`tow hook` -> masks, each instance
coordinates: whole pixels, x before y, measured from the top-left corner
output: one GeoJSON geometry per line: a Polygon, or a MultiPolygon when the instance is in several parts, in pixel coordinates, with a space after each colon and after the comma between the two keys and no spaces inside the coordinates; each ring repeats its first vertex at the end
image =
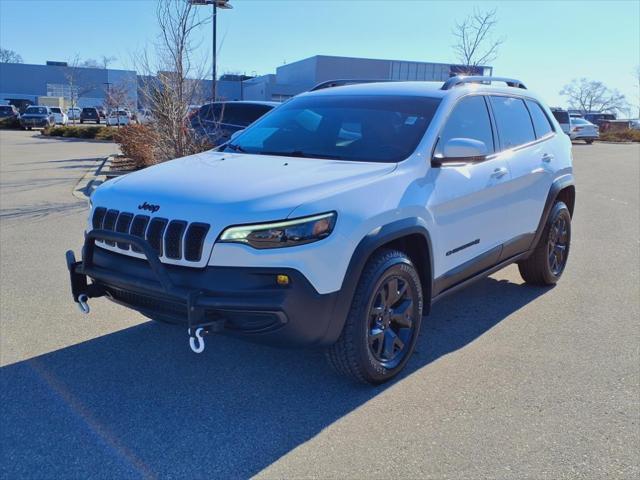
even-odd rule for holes
{"type": "Polygon", "coordinates": [[[90,312],[90,308],[88,304],[88,296],[85,294],[81,294],[79,295],[78,296],[77,301],[80,311],[85,314],[89,314],[90,312]]]}
{"type": "Polygon", "coordinates": [[[207,332],[203,328],[199,327],[193,333],[191,328],[188,329],[189,339],[189,343],[191,350],[195,353],[202,353],[205,348],[205,343],[202,334],[207,332]]]}

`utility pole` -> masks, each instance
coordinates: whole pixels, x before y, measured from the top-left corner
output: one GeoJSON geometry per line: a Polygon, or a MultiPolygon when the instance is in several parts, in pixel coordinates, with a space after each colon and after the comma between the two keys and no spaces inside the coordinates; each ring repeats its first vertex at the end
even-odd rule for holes
{"type": "Polygon", "coordinates": [[[231,9],[234,7],[229,4],[229,0],[189,0],[190,4],[195,6],[202,5],[212,5],[212,84],[212,102],[215,102],[217,97],[217,73],[216,69],[217,55],[217,9],[231,9]]]}
{"type": "MultiPolygon", "coordinates": [[[[110,93],[110,88],[112,84],[112,82],[103,82],[104,85],[106,85],[106,90],[105,107],[108,108],[109,108],[111,101],[110,93]]],[[[109,113],[105,111],[105,114],[109,113]]]]}
{"type": "Polygon", "coordinates": [[[212,103],[216,101],[217,93],[217,79],[216,75],[217,49],[217,2],[213,0],[212,5],[212,25],[213,23],[212,41],[213,45],[212,46],[212,103]]]}

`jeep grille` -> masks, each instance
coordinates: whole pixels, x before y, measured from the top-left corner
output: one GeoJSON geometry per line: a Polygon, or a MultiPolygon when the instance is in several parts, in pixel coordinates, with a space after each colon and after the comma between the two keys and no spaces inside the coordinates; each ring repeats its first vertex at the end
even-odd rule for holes
{"type": "MultiPolygon", "coordinates": [[[[189,223],[183,220],[169,220],[165,218],[151,218],[146,215],[135,215],[131,213],[100,207],[96,207],[92,219],[92,225],[94,229],[101,229],[123,233],[146,240],[159,257],[163,256],[175,260],[184,260],[192,262],[197,262],[201,260],[204,242],[210,227],[209,224],[197,222],[189,223]]],[[[126,243],[120,242],[116,244],[119,249],[140,252],[139,249],[126,243]]],[[[114,242],[104,241],[107,245],[116,246],[114,242]]]]}

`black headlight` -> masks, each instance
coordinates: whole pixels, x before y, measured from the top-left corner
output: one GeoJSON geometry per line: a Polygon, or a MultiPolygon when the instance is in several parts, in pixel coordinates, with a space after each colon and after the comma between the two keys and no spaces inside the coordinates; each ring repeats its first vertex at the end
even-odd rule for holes
{"type": "Polygon", "coordinates": [[[269,223],[230,227],[223,231],[218,241],[222,242],[243,243],[258,249],[278,248],[308,244],[325,238],[331,234],[335,226],[337,214],[333,212],[295,219],[269,223]]]}

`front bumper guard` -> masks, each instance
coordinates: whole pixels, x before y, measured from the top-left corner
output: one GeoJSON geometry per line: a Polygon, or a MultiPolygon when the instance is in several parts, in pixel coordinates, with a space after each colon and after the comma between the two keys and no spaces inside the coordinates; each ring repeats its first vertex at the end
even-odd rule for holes
{"type": "Polygon", "coordinates": [[[219,332],[224,328],[225,320],[221,319],[210,321],[205,321],[205,307],[209,306],[203,297],[207,292],[175,286],[159,258],[148,242],[140,238],[118,232],[96,229],[86,234],[85,241],[82,251],[82,261],[77,261],[74,252],[70,250],[66,252],[66,261],[69,272],[73,300],[77,303],[83,313],[89,313],[88,299],[101,297],[107,295],[105,288],[97,282],[88,283],[88,277],[103,280],[108,283],[110,279],[116,280],[119,284],[127,286],[134,290],[152,291],[157,294],[186,304],[189,341],[191,349],[196,353],[201,353],[204,349],[204,341],[201,334],[219,332]],[[94,264],[93,259],[97,240],[128,244],[140,250],[146,258],[155,277],[155,282],[149,282],[133,277],[116,274],[94,264]]]}

